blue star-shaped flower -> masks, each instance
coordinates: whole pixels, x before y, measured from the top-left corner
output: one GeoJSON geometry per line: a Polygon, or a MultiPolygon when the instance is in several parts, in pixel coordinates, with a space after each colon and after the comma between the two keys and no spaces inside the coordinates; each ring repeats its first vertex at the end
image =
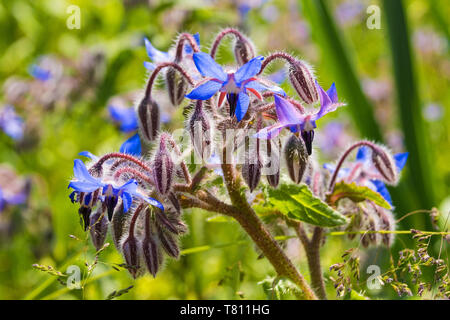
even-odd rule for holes
{"type": "Polygon", "coordinates": [[[15,140],[22,140],[25,128],[23,119],[16,113],[14,107],[10,105],[6,105],[3,109],[0,110],[0,128],[10,137],[15,140]]]}
{"type": "Polygon", "coordinates": [[[120,124],[120,130],[123,132],[130,132],[138,129],[138,121],[136,113],[134,108],[127,108],[113,105],[109,105],[108,110],[112,119],[120,124]]]}
{"type": "Polygon", "coordinates": [[[217,64],[211,56],[203,52],[193,53],[193,60],[198,70],[202,76],[207,77],[206,81],[201,84],[189,93],[186,97],[191,99],[202,100],[206,100],[212,97],[215,93],[220,92],[219,107],[226,96],[230,106],[230,116],[236,115],[237,120],[241,121],[248,109],[250,103],[250,99],[248,92],[252,93],[260,99],[263,99],[259,91],[269,90],[284,95],[284,91],[280,87],[269,86],[261,82],[261,80],[255,77],[261,69],[263,57],[259,56],[252,59],[241,67],[234,73],[226,73],[219,64],[217,64]]]}

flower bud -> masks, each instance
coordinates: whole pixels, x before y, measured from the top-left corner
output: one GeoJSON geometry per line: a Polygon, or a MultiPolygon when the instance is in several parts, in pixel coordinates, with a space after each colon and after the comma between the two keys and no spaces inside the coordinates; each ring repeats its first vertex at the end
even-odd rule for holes
{"type": "MultiPolygon", "coordinates": [[[[86,232],[89,226],[90,217],[92,209],[90,208],[91,207],[81,206],[78,211],[79,214],[83,223],[84,232],[85,230],[86,232]]],[[[80,222],[81,224],[81,221],[80,222]]]]}
{"type": "Polygon", "coordinates": [[[296,183],[300,183],[303,177],[306,168],[308,163],[308,154],[303,141],[296,136],[295,135],[291,135],[286,144],[284,148],[284,152],[287,166],[289,175],[291,179],[296,183]]]}
{"type": "Polygon", "coordinates": [[[163,261],[163,255],[161,250],[158,246],[157,240],[157,236],[155,234],[156,227],[154,223],[153,219],[150,219],[150,210],[148,209],[146,210],[145,225],[145,235],[144,239],[142,243],[142,250],[144,262],[149,272],[155,277],[163,261]]]}
{"type": "Polygon", "coordinates": [[[164,251],[170,256],[174,258],[179,258],[180,252],[179,246],[175,237],[167,232],[165,232],[162,228],[158,226],[158,237],[164,251]]]}
{"type": "Polygon", "coordinates": [[[139,124],[142,134],[142,136],[148,142],[153,141],[156,137],[160,128],[160,112],[158,104],[150,98],[144,98],[140,103],[137,110],[138,114],[139,124]]]}
{"type": "Polygon", "coordinates": [[[111,224],[112,228],[111,229],[112,237],[114,244],[119,251],[121,250],[120,245],[120,239],[121,239],[124,232],[125,223],[126,221],[126,217],[123,211],[123,205],[122,203],[118,206],[117,206],[112,219],[111,224]]]}
{"type": "Polygon", "coordinates": [[[171,103],[175,106],[179,106],[184,99],[188,87],[186,79],[174,68],[170,67],[166,73],[166,81],[167,89],[171,103]]]}
{"type": "MultiPolygon", "coordinates": [[[[395,220],[393,216],[392,211],[386,209],[373,204],[372,203],[372,207],[374,208],[374,213],[378,215],[379,221],[380,230],[390,231],[394,231],[396,226],[395,225],[395,220]]],[[[391,233],[380,234],[382,242],[385,246],[390,247],[393,243],[395,234],[391,233]]]]}
{"type": "Polygon", "coordinates": [[[372,149],[372,162],[376,168],[386,181],[388,183],[392,184],[396,184],[398,180],[398,174],[395,166],[395,162],[391,154],[382,147],[372,149]]]}
{"type": "Polygon", "coordinates": [[[178,199],[178,198],[174,192],[170,192],[168,195],[168,198],[169,200],[172,204],[178,216],[179,215],[181,214],[181,205],[178,199]]]}
{"type": "Polygon", "coordinates": [[[300,97],[305,103],[310,104],[317,102],[319,98],[314,76],[310,66],[304,62],[300,60],[296,60],[295,62],[290,64],[289,71],[289,78],[294,88],[300,97]]]}
{"type": "Polygon", "coordinates": [[[153,163],[153,173],[155,185],[157,190],[163,195],[168,193],[172,185],[173,176],[174,168],[174,164],[168,151],[165,142],[166,137],[161,136],[159,148],[155,155],[153,163]]]}
{"type": "Polygon", "coordinates": [[[235,43],[234,46],[234,52],[235,58],[239,66],[242,66],[253,58],[254,58],[254,51],[251,44],[248,40],[244,40],[240,38],[238,38],[235,43]]]}
{"type": "Polygon", "coordinates": [[[280,146],[273,148],[272,143],[273,145],[273,141],[271,139],[267,139],[267,155],[269,160],[267,164],[267,167],[272,171],[276,173],[266,175],[266,178],[269,184],[270,185],[275,188],[278,186],[280,177],[280,159],[279,154],[280,150],[280,146]],[[273,169],[272,166],[276,166],[273,169]]]}
{"type": "Polygon", "coordinates": [[[155,212],[156,219],[159,227],[163,228],[163,229],[167,230],[172,233],[176,234],[180,233],[179,232],[176,226],[169,220],[164,212],[158,208],[154,208],[155,212]]]}
{"type": "Polygon", "coordinates": [[[258,154],[256,154],[256,160],[254,156],[252,158],[248,152],[246,152],[245,157],[244,163],[242,167],[242,175],[246,183],[250,189],[250,191],[253,191],[257,186],[260,180],[261,176],[261,168],[262,166],[258,154]]]}
{"type": "Polygon", "coordinates": [[[139,245],[138,241],[134,235],[130,234],[123,243],[122,246],[122,250],[127,267],[128,270],[133,277],[134,278],[136,278],[138,272],[140,267],[139,264],[139,245]]]}
{"type": "Polygon", "coordinates": [[[97,210],[90,218],[90,232],[92,241],[96,249],[99,250],[102,248],[105,241],[108,229],[108,222],[104,215],[104,208],[103,206],[97,210]]]}
{"type": "Polygon", "coordinates": [[[211,120],[208,114],[203,110],[202,101],[198,100],[196,103],[195,109],[192,114],[188,122],[188,129],[190,133],[191,140],[195,151],[202,159],[209,158],[211,149],[210,151],[209,145],[210,147],[212,139],[211,128],[211,120]]]}

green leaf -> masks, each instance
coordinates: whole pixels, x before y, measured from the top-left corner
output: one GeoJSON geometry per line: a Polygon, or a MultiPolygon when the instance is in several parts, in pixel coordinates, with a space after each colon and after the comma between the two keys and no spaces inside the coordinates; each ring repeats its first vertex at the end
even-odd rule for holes
{"type": "Polygon", "coordinates": [[[345,224],[347,220],[344,216],[330,207],[320,199],[314,196],[306,185],[291,185],[282,184],[276,189],[268,189],[269,196],[268,200],[270,204],[283,214],[294,220],[299,220],[314,225],[324,227],[333,227],[345,224]]]}
{"type": "Polygon", "coordinates": [[[338,201],[344,198],[347,198],[355,202],[360,202],[366,200],[372,201],[379,206],[387,209],[391,209],[390,205],[380,194],[373,190],[367,187],[363,186],[359,186],[354,183],[349,184],[342,182],[338,182],[335,186],[332,193],[327,196],[327,202],[334,206],[338,201]]]}

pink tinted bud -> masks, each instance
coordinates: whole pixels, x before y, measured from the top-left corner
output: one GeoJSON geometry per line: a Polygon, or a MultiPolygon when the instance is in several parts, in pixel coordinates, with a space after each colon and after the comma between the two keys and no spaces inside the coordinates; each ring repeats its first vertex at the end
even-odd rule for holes
{"type": "Polygon", "coordinates": [[[289,72],[289,78],[294,88],[300,97],[305,103],[310,104],[315,103],[319,98],[314,76],[311,67],[306,63],[300,60],[295,60],[295,62],[290,63],[289,72]]]}
{"type": "Polygon", "coordinates": [[[137,110],[140,128],[142,133],[142,137],[149,142],[153,141],[156,137],[160,128],[160,112],[158,104],[153,99],[149,98],[144,98],[140,103],[137,110]]]}

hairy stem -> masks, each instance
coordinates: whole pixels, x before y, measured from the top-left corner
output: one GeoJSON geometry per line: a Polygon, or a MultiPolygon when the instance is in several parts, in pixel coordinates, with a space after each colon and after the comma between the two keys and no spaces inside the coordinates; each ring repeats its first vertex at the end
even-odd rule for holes
{"type": "Polygon", "coordinates": [[[238,221],[243,228],[262,251],[269,261],[272,264],[279,276],[286,276],[300,287],[304,294],[306,299],[311,300],[318,299],[309,286],[304,278],[290,260],[279,245],[268,231],[262,222],[250,206],[240,191],[241,183],[237,177],[233,166],[229,164],[222,164],[222,169],[226,186],[231,200],[234,207],[239,208],[239,213],[232,215],[234,219],[238,221]]]}
{"type": "MultiPolygon", "coordinates": [[[[238,38],[242,41],[245,42],[249,42],[243,34],[237,30],[232,28],[227,28],[223,30],[217,35],[217,36],[211,48],[210,56],[214,59],[218,48],[220,43],[226,35],[231,34],[238,38]]],[[[250,47],[252,51],[252,55],[254,56],[253,48],[250,44],[249,48],[250,47]]]]}

